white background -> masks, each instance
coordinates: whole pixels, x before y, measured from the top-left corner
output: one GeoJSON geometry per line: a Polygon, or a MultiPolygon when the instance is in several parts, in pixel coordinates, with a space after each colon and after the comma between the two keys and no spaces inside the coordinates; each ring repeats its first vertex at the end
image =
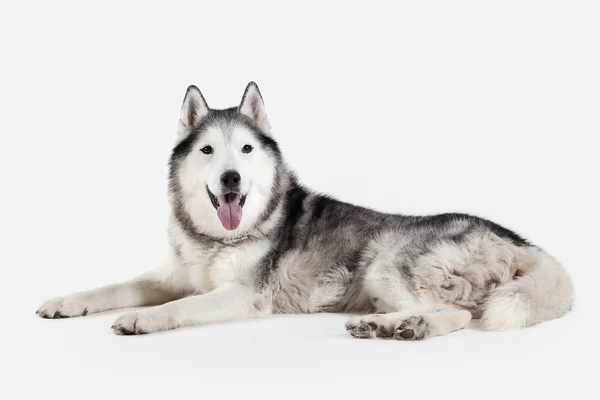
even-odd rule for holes
{"type": "Polygon", "coordinates": [[[2,398],[184,398],[221,398],[232,395],[254,398],[486,398],[596,398],[598,342],[593,328],[598,318],[598,173],[600,82],[598,3],[573,1],[303,3],[299,5],[219,2],[215,0],[182,7],[171,1],[161,7],[145,3],[3,2],[0,12],[0,129],[2,309],[2,398]],[[238,322],[136,337],[117,337],[109,328],[121,311],[56,322],[37,318],[33,312],[47,298],[130,278],[158,265],[166,253],[166,167],[181,102],[188,84],[198,85],[213,108],[237,105],[249,80],[256,80],[264,96],[271,122],[282,149],[304,184],[351,202],[385,211],[415,214],[460,211],[488,217],[523,234],[561,260],[572,274],[577,290],[576,307],[567,317],[517,332],[487,333],[476,328],[418,343],[351,339],[344,330],[345,315],[279,316],[260,321],[238,322]]]}

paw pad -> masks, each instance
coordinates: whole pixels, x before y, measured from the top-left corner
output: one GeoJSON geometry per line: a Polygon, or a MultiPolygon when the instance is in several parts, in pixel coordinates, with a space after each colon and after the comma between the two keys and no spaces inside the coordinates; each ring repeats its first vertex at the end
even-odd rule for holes
{"type": "Polygon", "coordinates": [[[396,329],[394,334],[394,338],[398,340],[421,340],[427,337],[429,333],[429,326],[427,322],[421,317],[410,317],[410,318],[403,320],[396,329]]]}

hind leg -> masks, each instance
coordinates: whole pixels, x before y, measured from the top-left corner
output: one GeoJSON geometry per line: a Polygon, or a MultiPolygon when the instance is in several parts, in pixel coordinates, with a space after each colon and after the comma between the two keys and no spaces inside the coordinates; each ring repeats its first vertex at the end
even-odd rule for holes
{"type": "Polygon", "coordinates": [[[359,338],[370,338],[374,337],[393,338],[399,340],[420,340],[437,336],[441,336],[463,328],[468,324],[471,319],[471,315],[468,311],[451,308],[445,308],[440,310],[429,312],[423,312],[417,309],[391,313],[387,314],[373,314],[364,316],[354,317],[346,323],[346,329],[353,336],[359,338]]]}
{"type": "Polygon", "coordinates": [[[409,290],[411,286],[411,278],[406,271],[411,269],[410,265],[398,264],[396,255],[388,250],[394,244],[384,238],[379,242],[372,243],[373,259],[366,269],[363,284],[364,293],[371,297],[376,310],[381,313],[355,317],[346,323],[346,329],[353,336],[359,338],[384,337],[402,340],[419,340],[436,336],[440,336],[465,327],[473,316],[467,311],[459,310],[445,304],[429,305],[423,305],[413,291],[409,290]]]}

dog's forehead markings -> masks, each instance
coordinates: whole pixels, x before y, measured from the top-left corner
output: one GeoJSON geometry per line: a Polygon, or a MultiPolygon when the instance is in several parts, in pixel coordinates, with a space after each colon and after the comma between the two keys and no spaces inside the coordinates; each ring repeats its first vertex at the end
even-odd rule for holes
{"type": "Polygon", "coordinates": [[[224,121],[220,121],[220,122],[210,125],[200,132],[200,141],[209,141],[217,143],[222,141],[226,144],[230,144],[242,140],[252,140],[253,134],[251,130],[240,124],[234,122],[224,121]]]}
{"type": "Polygon", "coordinates": [[[221,140],[226,136],[221,126],[217,125],[214,125],[207,128],[204,135],[205,139],[210,140],[221,140]]]}
{"type": "Polygon", "coordinates": [[[241,126],[237,125],[239,126],[234,126],[230,133],[230,140],[234,141],[237,140],[249,140],[253,139],[253,134],[249,129],[244,126],[241,126]]]}

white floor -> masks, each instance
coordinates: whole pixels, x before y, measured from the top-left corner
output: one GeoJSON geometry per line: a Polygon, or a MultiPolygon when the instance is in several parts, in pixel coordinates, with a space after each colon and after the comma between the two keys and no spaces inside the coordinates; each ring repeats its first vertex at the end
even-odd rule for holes
{"type": "Polygon", "coordinates": [[[532,328],[509,333],[491,333],[478,330],[476,322],[467,330],[421,342],[402,342],[378,339],[366,340],[352,339],[344,330],[345,315],[318,315],[276,316],[263,320],[255,320],[200,327],[143,336],[125,337],[114,335],[109,328],[119,311],[67,320],[45,320],[35,317],[33,308],[23,309],[16,321],[7,327],[12,340],[3,353],[5,364],[3,391],[15,390],[19,397],[78,399],[83,398],[129,397],[160,398],[176,394],[189,398],[223,398],[227,395],[262,398],[324,398],[325,394],[338,398],[424,397],[505,399],[570,397],[595,398],[587,389],[596,375],[597,349],[595,338],[586,337],[585,319],[576,309],[567,317],[532,328]]]}

